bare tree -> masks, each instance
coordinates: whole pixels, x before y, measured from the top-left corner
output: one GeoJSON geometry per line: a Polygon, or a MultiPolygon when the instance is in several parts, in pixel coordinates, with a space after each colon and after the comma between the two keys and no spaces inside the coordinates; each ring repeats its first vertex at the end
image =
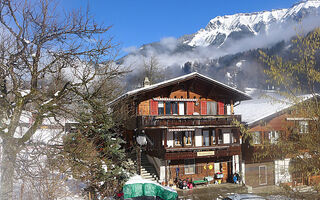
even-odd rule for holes
{"type": "Polygon", "coordinates": [[[57,11],[55,2],[48,0],[23,1],[15,0],[0,0],[0,27],[1,31],[0,44],[0,107],[0,136],[2,140],[2,151],[0,193],[2,199],[12,199],[14,176],[14,171],[17,166],[17,156],[32,138],[45,119],[50,117],[58,121],[61,116],[77,118],[78,104],[93,103],[92,99],[108,102],[116,90],[106,91],[107,86],[123,72],[114,64],[113,60],[116,55],[116,49],[111,39],[105,36],[110,27],[96,24],[88,14],[89,12],[74,11],[63,15],[57,11]],[[32,120],[29,125],[18,138],[15,133],[25,113],[32,114],[32,120]]]}
{"type": "Polygon", "coordinates": [[[143,79],[147,76],[151,84],[154,84],[163,80],[164,78],[163,69],[161,69],[161,66],[158,61],[156,57],[157,56],[152,55],[150,58],[146,58],[144,61],[143,66],[143,73],[144,77],[142,77],[143,79]]]}

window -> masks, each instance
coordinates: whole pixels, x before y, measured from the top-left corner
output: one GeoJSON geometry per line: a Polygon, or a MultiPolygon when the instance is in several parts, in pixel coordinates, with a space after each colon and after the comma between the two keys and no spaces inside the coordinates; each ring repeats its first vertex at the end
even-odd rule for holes
{"type": "Polygon", "coordinates": [[[231,140],[230,133],[223,133],[223,143],[226,144],[230,144],[231,140]]]}
{"type": "Polygon", "coordinates": [[[183,102],[179,102],[179,115],[184,115],[185,113],[185,103],[183,102]]]}
{"type": "Polygon", "coordinates": [[[229,144],[233,142],[232,140],[233,134],[231,133],[231,129],[223,129],[221,130],[223,134],[223,143],[225,144],[229,144]]]}
{"type": "Polygon", "coordinates": [[[212,130],[212,144],[216,144],[215,131],[216,130],[212,130]]]}
{"type": "Polygon", "coordinates": [[[209,102],[208,100],[207,105],[207,115],[217,115],[217,102],[209,102]]]}
{"type": "Polygon", "coordinates": [[[184,168],[185,174],[195,174],[195,160],[193,159],[187,159],[186,161],[185,159],[185,164],[184,168]]]}
{"type": "Polygon", "coordinates": [[[221,129],[219,129],[218,132],[218,144],[222,144],[223,140],[223,135],[221,129]]]}
{"type": "Polygon", "coordinates": [[[279,137],[279,131],[272,131],[268,133],[269,136],[269,140],[271,144],[275,144],[279,137]]]}
{"type": "Polygon", "coordinates": [[[190,131],[185,131],[185,138],[184,139],[185,145],[192,145],[192,132],[190,131]]]}
{"type": "Polygon", "coordinates": [[[176,102],[171,102],[172,108],[172,114],[177,115],[178,113],[178,103],[176,102]]]}
{"type": "Polygon", "coordinates": [[[267,183],[267,166],[263,165],[265,166],[259,166],[259,185],[266,185],[267,183]]]}
{"type": "Polygon", "coordinates": [[[168,115],[172,115],[170,114],[177,115],[178,113],[178,102],[172,101],[174,102],[167,101],[163,104],[165,104],[165,114],[168,115]]]}
{"type": "Polygon", "coordinates": [[[182,136],[181,132],[179,132],[175,131],[174,134],[174,142],[175,140],[174,145],[177,146],[181,146],[182,144],[182,136]]]}
{"type": "Polygon", "coordinates": [[[253,144],[261,144],[261,136],[260,132],[253,132],[252,135],[253,144]]]}
{"type": "Polygon", "coordinates": [[[163,115],[164,113],[164,102],[158,102],[158,113],[159,115],[163,115]]]}
{"type": "Polygon", "coordinates": [[[209,130],[203,130],[202,134],[203,138],[202,142],[203,140],[203,144],[201,145],[205,146],[209,146],[210,144],[209,130]]]}
{"type": "Polygon", "coordinates": [[[171,113],[171,102],[167,101],[169,102],[165,102],[165,113],[166,115],[170,115],[171,113]]]}
{"type": "Polygon", "coordinates": [[[308,127],[308,121],[299,121],[299,133],[308,133],[309,132],[308,127]]]}
{"type": "Polygon", "coordinates": [[[222,172],[222,164],[220,163],[214,163],[214,173],[222,172]]]}

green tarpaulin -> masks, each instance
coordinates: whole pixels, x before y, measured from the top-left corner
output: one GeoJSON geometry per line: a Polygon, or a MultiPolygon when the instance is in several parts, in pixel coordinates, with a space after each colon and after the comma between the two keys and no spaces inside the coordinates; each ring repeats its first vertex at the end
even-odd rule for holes
{"type": "Polygon", "coordinates": [[[124,199],[128,199],[138,197],[145,197],[143,196],[150,197],[160,197],[161,199],[168,200],[176,200],[178,195],[176,191],[168,187],[165,187],[158,184],[154,182],[141,178],[141,176],[134,176],[124,185],[123,190],[124,195],[124,199]]]}

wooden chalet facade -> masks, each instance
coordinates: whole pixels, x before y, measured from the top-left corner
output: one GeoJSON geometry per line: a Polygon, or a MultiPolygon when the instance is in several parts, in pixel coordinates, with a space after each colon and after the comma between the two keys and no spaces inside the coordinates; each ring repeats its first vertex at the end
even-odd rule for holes
{"type": "MultiPolygon", "coordinates": [[[[312,184],[312,182],[319,182],[319,176],[315,176],[309,177],[302,173],[296,174],[290,174],[289,169],[290,165],[293,165],[292,158],[288,155],[284,157],[276,156],[271,158],[265,157],[255,158],[255,154],[260,154],[265,151],[263,147],[265,144],[272,145],[277,143],[277,139],[281,136],[289,137],[293,132],[293,131],[299,134],[307,134],[309,130],[309,127],[313,120],[301,117],[296,117],[293,108],[294,104],[284,104],[280,102],[277,103],[273,102],[269,99],[265,99],[265,103],[255,99],[250,101],[245,102],[243,106],[240,105],[236,113],[243,113],[240,111],[248,110],[250,106],[251,110],[255,110],[256,105],[269,109],[269,113],[264,110],[261,111],[263,117],[259,117],[259,114],[255,115],[255,119],[251,121],[244,116],[244,121],[247,122],[248,128],[248,132],[252,134],[251,143],[249,142],[249,138],[242,143],[242,170],[245,184],[252,187],[257,187],[261,186],[286,184],[294,186],[312,184]]],[[[306,100],[312,97],[311,96],[305,99],[306,100]]],[[[275,152],[277,151],[275,146],[275,152]]]]}
{"type": "Polygon", "coordinates": [[[126,118],[124,135],[129,145],[134,146],[135,144],[134,138],[136,134],[144,132],[147,137],[148,143],[144,150],[148,156],[148,160],[153,164],[157,171],[161,181],[172,182],[177,178],[198,180],[208,176],[214,177],[215,173],[223,173],[223,182],[226,182],[229,177],[235,172],[240,172],[241,150],[241,136],[239,128],[232,123],[235,120],[241,121],[241,115],[234,115],[234,103],[251,99],[248,95],[242,92],[198,73],[193,73],[183,76],[128,92],[115,100],[113,104],[118,105],[122,105],[122,111],[127,114],[126,118]]]}

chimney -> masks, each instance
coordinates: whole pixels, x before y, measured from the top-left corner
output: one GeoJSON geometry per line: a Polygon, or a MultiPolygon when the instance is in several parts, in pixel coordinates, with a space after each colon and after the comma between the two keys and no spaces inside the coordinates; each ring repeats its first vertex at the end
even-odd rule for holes
{"type": "Polygon", "coordinates": [[[143,84],[143,87],[146,87],[151,85],[150,81],[149,81],[148,77],[145,77],[143,84]]]}

